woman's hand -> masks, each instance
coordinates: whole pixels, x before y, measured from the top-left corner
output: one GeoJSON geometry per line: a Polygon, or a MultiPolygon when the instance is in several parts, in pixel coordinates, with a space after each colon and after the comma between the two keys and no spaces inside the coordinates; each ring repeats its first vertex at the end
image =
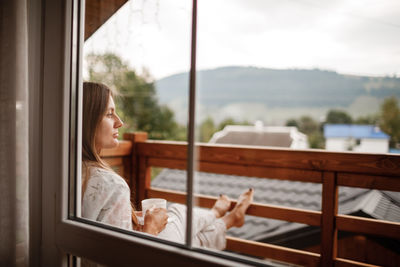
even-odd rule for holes
{"type": "Polygon", "coordinates": [[[162,208],[154,208],[156,209],[151,209],[147,210],[145,215],[144,220],[143,232],[150,233],[148,234],[156,235],[160,233],[165,227],[167,223],[168,219],[167,210],[162,208]]]}

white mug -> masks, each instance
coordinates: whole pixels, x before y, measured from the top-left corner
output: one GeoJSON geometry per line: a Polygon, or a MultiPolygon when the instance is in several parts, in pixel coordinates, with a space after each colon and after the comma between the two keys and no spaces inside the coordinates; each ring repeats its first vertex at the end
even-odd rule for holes
{"type": "Polygon", "coordinates": [[[146,199],[142,200],[141,204],[142,206],[142,218],[138,217],[139,223],[143,225],[144,223],[144,218],[147,210],[154,208],[162,208],[166,209],[167,205],[167,201],[165,199],[157,198],[149,198],[151,199],[146,199]]]}
{"type": "Polygon", "coordinates": [[[167,201],[165,199],[157,198],[152,198],[148,199],[145,199],[141,201],[143,216],[145,215],[147,210],[153,208],[162,208],[166,209],[167,205],[167,201]]]}

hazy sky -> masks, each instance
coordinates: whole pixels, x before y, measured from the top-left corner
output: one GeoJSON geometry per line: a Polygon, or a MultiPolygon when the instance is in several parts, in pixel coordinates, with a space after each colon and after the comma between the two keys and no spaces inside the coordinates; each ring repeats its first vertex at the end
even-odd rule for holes
{"type": "MultiPolygon", "coordinates": [[[[271,68],[316,68],[332,70],[342,73],[368,75],[400,75],[400,0],[236,0],[200,0],[198,11],[198,69],[206,69],[229,65],[252,66],[271,68]]],[[[128,3],[122,8],[85,43],[84,53],[111,51],[118,54],[139,72],[145,66],[156,79],[190,69],[191,0],[142,0],[128,3]]]]}

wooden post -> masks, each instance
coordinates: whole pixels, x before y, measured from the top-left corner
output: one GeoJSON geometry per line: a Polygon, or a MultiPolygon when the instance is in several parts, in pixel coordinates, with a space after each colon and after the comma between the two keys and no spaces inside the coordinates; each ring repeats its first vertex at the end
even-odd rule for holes
{"type": "Polygon", "coordinates": [[[337,214],[338,208],[338,190],[336,178],[336,173],[332,172],[322,172],[323,187],[322,194],[322,211],[321,234],[321,266],[334,266],[334,260],[337,255],[337,231],[335,223],[335,219],[337,214]]]}
{"type": "Polygon", "coordinates": [[[137,188],[137,196],[136,194],[137,200],[137,206],[139,206],[139,203],[144,199],[149,197],[147,195],[151,185],[151,169],[148,165],[147,162],[147,158],[144,156],[139,156],[138,161],[138,170],[137,175],[138,179],[137,188]]]}
{"type": "Polygon", "coordinates": [[[131,156],[129,164],[130,175],[129,176],[130,182],[131,196],[131,200],[135,205],[136,209],[138,207],[140,202],[145,196],[145,191],[147,187],[150,187],[151,177],[150,172],[150,168],[146,166],[147,159],[144,157],[140,157],[137,153],[137,142],[145,142],[149,135],[145,132],[136,132],[134,133],[124,133],[124,140],[130,140],[132,143],[132,149],[131,156]]]}

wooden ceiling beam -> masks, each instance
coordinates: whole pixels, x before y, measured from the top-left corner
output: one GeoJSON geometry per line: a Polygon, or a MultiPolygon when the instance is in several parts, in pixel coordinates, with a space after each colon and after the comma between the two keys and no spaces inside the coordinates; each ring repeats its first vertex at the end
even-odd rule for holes
{"type": "Polygon", "coordinates": [[[129,0],[86,0],[85,7],[85,42],[95,32],[115,13],[129,0]]]}

